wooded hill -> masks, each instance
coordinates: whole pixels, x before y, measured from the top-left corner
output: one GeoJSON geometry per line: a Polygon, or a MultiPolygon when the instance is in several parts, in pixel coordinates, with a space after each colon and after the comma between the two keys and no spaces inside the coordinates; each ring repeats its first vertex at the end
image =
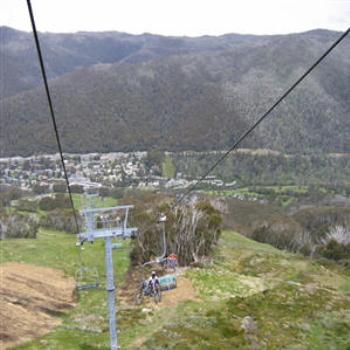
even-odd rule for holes
{"type": "MultiPolygon", "coordinates": [[[[147,34],[136,35],[114,32],[105,33],[41,34],[43,50],[64,150],[68,152],[93,152],[130,151],[157,148],[174,151],[224,149],[264,111],[338,37],[340,33],[324,30],[317,30],[300,34],[261,36],[231,34],[217,37],[206,36],[197,38],[167,37],[147,34]]],[[[350,152],[350,41],[348,37],[273,114],[243,146],[251,148],[263,147],[289,153],[300,152],[350,152]]],[[[1,137],[0,142],[0,156],[29,155],[38,152],[48,153],[57,151],[31,34],[4,27],[0,29],[0,60],[2,64],[0,84],[1,137]]]]}

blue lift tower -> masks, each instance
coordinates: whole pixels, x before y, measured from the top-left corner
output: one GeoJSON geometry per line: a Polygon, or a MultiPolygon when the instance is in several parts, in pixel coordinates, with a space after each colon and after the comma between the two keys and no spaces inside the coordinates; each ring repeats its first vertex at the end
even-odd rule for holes
{"type": "Polygon", "coordinates": [[[78,234],[78,245],[82,245],[85,241],[92,242],[96,239],[101,238],[105,239],[105,262],[107,279],[106,286],[108,297],[109,331],[110,331],[110,350],[118,350],[117,327],[116,323],[115,290],[112,255],[112,247],[113,249],[112,239],[116,237],[129,238],[136,234],[138,228],[131,228],[127,227],[129,211],[134,206],[130,205],[125,206],[121,206],[105,208],[94,208],[81,210],[81,213],[85,220],[86,231],[78,234]]]}

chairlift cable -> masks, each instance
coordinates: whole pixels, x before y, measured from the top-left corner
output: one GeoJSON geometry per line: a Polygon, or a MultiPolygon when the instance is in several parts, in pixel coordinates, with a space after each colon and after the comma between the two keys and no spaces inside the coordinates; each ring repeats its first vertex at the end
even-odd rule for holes
{"type": "MultiPolygon", "coordinates": [[[[173,210],[177,204],[181,203],[187,196],[197,188],[200,183],[204,181],[207,176],[232,152],[242,143],[244,139],[248,137],[253,131],[264,119],[268,117],[273,110],[304,80],[335,48],[342,41],[343,41],[350,31],[350,26],[319,58],[318,58],[287,90],[268,108],[268,109],[249,129],[245,131],[233,145],[217,160],[212,164],[209,168],[196,182],[175,201],[171,207],[171,210],[173,210]]],[[[154,226],[149,224],[146,229],[141,232],[144,233],[150,230],[154,226]]]]}
{"type": "Polygon", "coordinates": [[[350,32],[350,27],[318,58],[288,89],[277,99],[277,100],[249,129],[245,131],[233,145],[203,174],[197,182],[190,187],[175,203],[174,206],[179,203],[183,201],[193,190],[197,188],[200,183],[204,181],[207,176],[233,151],[242,143],[245,138],[249,136],[252,132],[264,119],[268,117],[273,110],[304,80],[335,48],[350,32]]]}
{"type": "MultiPolygon", "coordinates": [[[[182,194],[180,198],[176,200],[172,207],[172,209],[179,203],[183,201],[188,195],[196,189],[201,182],[203,182],[208,175],[232,152],[244,141],[263,120],[267,118],[270,114],[294,89],[319,65],[350,32],[350,27],[311,65],[289,88],[288,88],[266,112],[247,130],[243,133],[235,143],[199,178],[196,183],[191,186],[186,192],[182,194]]],[[[51,97],[49,89],[47,77],[38,36],[33,12],[31,4],[31,0],[27,0],[28,9],[38,56],[42,75],[48,101],[50,112],[60,156],[63,169],[68,191],[72,209],[74,216],[77,234],[79,231],[79,226],[74,204],[68,176],[64,160],[62,146],[60,140],[55,116],[51,97]]],[[[143,232],[148,231],[150,227],[147,227],[143,232]]]]}
{"type": "Polygon", "coordinates": [[[76,234],[80,233],[78,220],[74,205],[73,198],[69,181],[67,170],[65,164],[62,147],[58,131],[54,110],[50,92],[48,82],[46,71],[42,54],[41,49],[40,43],[37,31],[36,26],[34,15],[31,3],[31,0],[27,0],[27,5],[34,37],[36,49],[37,51],[40,67],[43,80],[48,102],[51,117],[56,139],[57,144],[59,152],[65,179],[69,195],[70,202],[72,210],[74,217],[76,229],[76,234]]]}

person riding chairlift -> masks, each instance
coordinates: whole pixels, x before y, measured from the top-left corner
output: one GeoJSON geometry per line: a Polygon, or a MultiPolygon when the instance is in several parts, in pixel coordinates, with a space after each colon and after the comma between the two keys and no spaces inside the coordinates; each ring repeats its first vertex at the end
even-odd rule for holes
{"type": "Polygon", "coordinates": [[[156,288],[160,286],[160,283],[159,278],[156,272],[154,271],[152,271],[151,277],[150,277],[148,282],[151,287],[152,287],[155,292],[156,288]]]}
{"type": "Polygon", "coordinates": [[[173,269],[174,270],[176,269],[177,265],[177,255],[174,253],[172,253],[167,257],[166,262],[166,263],[168,267],[173,269]]]}

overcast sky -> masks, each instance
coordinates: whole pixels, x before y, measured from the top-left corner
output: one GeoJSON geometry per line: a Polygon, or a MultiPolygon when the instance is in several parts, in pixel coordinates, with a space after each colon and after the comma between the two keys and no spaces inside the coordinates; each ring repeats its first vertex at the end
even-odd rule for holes
{"type": "MultiPolygon", "coordinates": [[[[228,33],[238,33],[269,34],[299,32],[317,28],[324,28],[342,31],[350,27],[350,0],[170,0],[35,0],[31,0],[36,18],[38,30],[55,32],[96,31],[113,30],[137,34],[146,32],[167,35],[185,35],[189,36],[210,35],[218,35],[228,33]]],[[[5,25],[24,30],[30,30],[26,4],[26,0],[0,0],[0,25],[5,25]]]]}

